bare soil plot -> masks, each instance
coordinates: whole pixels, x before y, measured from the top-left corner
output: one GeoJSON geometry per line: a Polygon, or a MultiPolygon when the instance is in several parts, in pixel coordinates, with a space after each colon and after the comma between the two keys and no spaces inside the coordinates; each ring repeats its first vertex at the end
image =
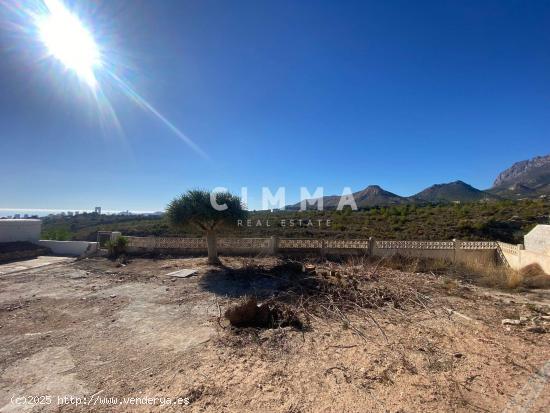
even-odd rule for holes
{"type": "Polygon", "coordinates": [[[405,291],[422,299],[399,306],[389,300],[365,311],[347,312],[344,317],[323,317],[304,303],[301,315],[308,327],[300,331],[291,327],[272,329],[231,329],[220,315],[231,304],[249,294],[264,300],[286,291],[296,275],[271,273],[268,269],[281,263],[275,259],[223,258],[224,269],[208,267],[202,258],[153,260],[136,258],[125,266],[99,258],[27,270],[0,276],[0,411],[198,411],[349,412],[380,411],[501,411],[510,403],[529,404],[531,412],[545,412],[550,402],[549,368],[537,375],[550,361],[550,343],[546,318],[550,313],[548,290],[522,294],[501,293],[430,274],[412,274],[373,266],[363,268],[370,287],[394,293],[405,291]],[[187,405],[163,406],[160,399],[151,404],[128,404],[124,397],[186,398],[187,405]],[[51,405],[14,404],[11,397],[54,395],[51,405]],[[57,396],[88,396],[88,406],[59,405],[57,396]],[[186,268],[198,268],[197,273],[186,278],[171,277],[169,273],[186,268]],[[502,325],[502,319],[525,319],[521,325],[502,325]],[[539,332],[529,329],[536,324],[539,332]]]}
{"type": "Polygon", "coordinates": [[[0,276],[29,270],[37,268],[51,265],[67,263],[75,260],[74,258],[51,256],[40,256],[35,258],[18,261],[0,265],[0,276]]]}

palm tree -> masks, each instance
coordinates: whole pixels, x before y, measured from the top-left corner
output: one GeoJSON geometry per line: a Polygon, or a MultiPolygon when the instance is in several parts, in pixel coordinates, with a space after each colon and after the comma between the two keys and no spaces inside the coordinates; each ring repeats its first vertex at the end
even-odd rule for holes
{"type": "Polygon", "coordinates": [[[179,227],[190,224],[194,225],[205,233],[208,251],[208,260],[209,264],[219,264],[216,241],[216,233],[221,227],[232,224],[236,226],[236,221],[246,217],[247,212],[243,207],[240,197],[231,194],[227,192],[219,193],[210,193],[204,190],[190,190],[170,202],[167,208],[166,213],[170,223],[174,226],[179,227]],[[215,201],[217,205],[223,206],[225,208],[215,208],[212,201],[215,201]]]}

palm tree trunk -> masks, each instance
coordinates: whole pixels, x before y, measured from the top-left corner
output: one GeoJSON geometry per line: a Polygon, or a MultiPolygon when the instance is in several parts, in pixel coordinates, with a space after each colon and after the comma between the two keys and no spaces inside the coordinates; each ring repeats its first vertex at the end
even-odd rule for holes
{"type": "Polygon", "coordinates": [[[216,234],[214,230],[208,230],[206,234],[208,254],[208,263],[214,265],[219,264],[219,261],[217,249],[216,234]]]}

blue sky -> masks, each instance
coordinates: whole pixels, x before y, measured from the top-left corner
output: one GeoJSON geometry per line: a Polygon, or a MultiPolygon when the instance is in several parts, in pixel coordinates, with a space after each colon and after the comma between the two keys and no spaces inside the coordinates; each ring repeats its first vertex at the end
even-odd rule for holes
{"type": "Polygon", "coordinates": [[[323,186],[326,194],[340,193],[346,185],[357,191],[373,183],[401,195],[411,195],[430,185],[460,179],[482,189],[490,187],[496,174],[516,161],[550,153],[550,2],[542,1],[191,1],[134,1],[65,2],[92,31],[110,64],[138,93],[206,152],[209,160],[198,155],[161,122],[106,80],[103,86],[122,128],[98,116],[100,110],[88,90],[56,61],[38,61],[42,46],[14,28],[14,20],[20,27],[25,22],[4,4],[29,4],[6,0],[0,6],[0,208],[38,208],[89,209],[99,205],[111,210],[160,210],[176,195],[190,188],[224,186],[236,192],[248,185],[251,207],[258,207],[262,186],[287,188],[287,202],[298,201],[300,186],[323,186]]]}

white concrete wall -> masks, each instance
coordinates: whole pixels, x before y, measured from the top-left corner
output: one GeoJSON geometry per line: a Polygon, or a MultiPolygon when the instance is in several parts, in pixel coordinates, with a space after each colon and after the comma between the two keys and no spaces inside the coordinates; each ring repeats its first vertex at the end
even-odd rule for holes
{"type": "Polygon", "coordinates": [[[372,253],[373,256],[387,257],[397,255],[418,258],[427,258],[444,260],[453,262],[490,264],[495,262],[495,250],[490,249],[470,250],[457,249],[457,250],[432,249],[394,248],[378,248],[374,247],[372,253]]]}
{"type": "Polygon", "coordinates": [[[524,242],[525,250],[531,251],[537,253],[550,255],[550,225],[543,225],[539,224],[534,227],[529,233],[524,236],[524,242]]]}
{"type": "Polygon", "coordinates": [[[97,251],[99,245],[97,242],[79,241],[61,241],[45,240],[37,241],[39,245],[49,248],[52,252],[54,254],[60,255],[75,256],[89,255],[97,251]]]}
{"type": "Polygon", "coordinates": [[[40,239],[41,227],[41,220],[37,219],[0,219],[0,242],[9,242],[26,241],[35,243],[40,239]]]}
{"type": "Polygon", "coordinates": [[[373,247],[372,252],[372,256],[387,257],[396,255],[400,255],[408,257],[423,258],[428,258],[448,260],[453,261],[455,257],[455,250],[448,250],[424,249],[402,248],[381,248],[373,247]]]}
{"type": "Polygon", "coordinates": [[[511,244],[503,242],[497,241],[498,245],[501,252],[505,259],[512,269],[517,269],[521,268],[520,261],[520,257],[521,252],[524,248],[522,244],[511,244]]]}
{"type": "Polygon", "coordinates": [[[503,250],[502,251],[502,252],[508,263],[512,269],[520,269],[521,267],[521,256],[520,258],[521,251],[520,251],[516,254],[503,250]]]}
{"type": "Polygon", "coordinates": [[[537,264],[548,274],[550,274],[550,253],[546,253],[524,249],[524,246],[520,244],[515,245],[499,242],[500,248],[508,263],[512,269],[519,270],[531,264],[537,264]]]}
{"type": "Polygon", "coordinates": [[[546,274],[550,274],[550,255],[524,250],[520,251],[520,269],[530,264],[536,263],[543,269],[546,274]]]}

